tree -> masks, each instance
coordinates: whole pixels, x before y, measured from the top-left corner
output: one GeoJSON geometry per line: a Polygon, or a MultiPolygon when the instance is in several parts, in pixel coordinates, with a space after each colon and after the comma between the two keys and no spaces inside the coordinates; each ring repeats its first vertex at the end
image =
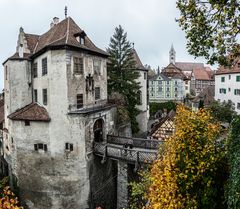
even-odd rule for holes
{"type": "Polygon", "coordinates": [[[177,0],[177,7],[180,11],[180,16],[177,20],[179,24],[183,31],[185,31],[187,40],[187,48],[189,53],[197,57],[203,56],[208,60],[210,64],[218,63],[224,65],[229,64],[228,56],[230,53],[234,59],[239,53],[239,43],[237,37],[240,32],[240,4],[239,0],[177,0]]]}
{"type": "Polygon", "coordinates": [[[228,181],[227,200],[228,205],[228,209],[236,209],[240,208],[240,178],[239,174],[240,170],[240,151],[239,153],[240,147],[240,116],[239,116],[234,119],[232,125],[229,140],[228,153],[228,157],[230,168],[230,176],[228,181]]]}
{"type": "Polygon", "coordinates": [[[136,69],[136,64],[133,55],[132,47],[130,43],[127,39],[127,33],[125,33],[123,29],[119,24],[119,27],[116,27],[113,37],[111,37],[109,46],[108,50],[109,56],[109,60],[110,62],[108,66],[108,93],[111,94],[115,92],[120,93],[124,97],[126,104],[125,106],[128,111],[131,122],[133,133],[138,132],[139,128],[135,117],[139,114],[139,111],[135,105],[140,104],[139,97],[140,84],[136,81],[140,76],[136,69]]]}
{"type": "Polygon", "coordinates": [[[0,208],[3,209],[23,209],[23,207],[19,206],[19,202],[18,199],[12,191],[11,191],[9,186],[7,186],[8,180],[9,179],[5,178],[0,181],[0,208]]]}
{"type": "Polygon", "coordinates": [[[198,112],[194,112],[180,104],[177,109],[177,114],[175,122],[176,127],[176,131],[175,135],[168,139],[165,143],[162,156],[161,154],[156,162],[155,161],[151,170],[150,179],[151,183],[146,197],[149,201],[147,208],[152,209],[158,208],[167,209],[188,209],[192,208],[201,209],[206,208],[211,209],[215,209],[226,208],[222,203],[222,196],[218,192],[223,190],[223,180],[216,181],[215,177],[219,175],[222,164],[221,163],[222,156],[216,145],[216,138],[219,133],[219,125],[212,123],[212,118],[209,112],[201,108],[198,112]]]}
{"type": "Polygon", "coordinates": [[[217,101],[213,101],[208,107],[208,108],[210,111],[215,120],[219,121],[220,122],[224,122],[231,123],[231,122],[236,115],[235,109],[232,102],[231,101],[227,102],[225,102],[221,103],[217,101]]]}

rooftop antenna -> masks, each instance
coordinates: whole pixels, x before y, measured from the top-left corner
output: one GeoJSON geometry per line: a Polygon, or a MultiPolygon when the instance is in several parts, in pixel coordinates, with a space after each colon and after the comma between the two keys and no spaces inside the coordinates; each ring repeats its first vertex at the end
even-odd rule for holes
{"type": "Polygon", "coordinates": [[[64,11],[65,9],[65,18],[67,18],[67,7],[66,5],[64,11]]]}

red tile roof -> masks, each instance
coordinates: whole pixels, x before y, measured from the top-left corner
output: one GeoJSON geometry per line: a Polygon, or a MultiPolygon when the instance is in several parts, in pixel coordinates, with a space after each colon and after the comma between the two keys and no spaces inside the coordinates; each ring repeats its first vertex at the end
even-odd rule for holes
{"type": "Polygon", "coordinates": [[[202,68],[200,69],[193,69],[193,76],[194,76],[196,80],[213,80],[213,79],[210,72],[207,70],[204,69],[206,68],[202,68]]]}
{"type": "Polygon", "coordinates": [[[176,67],[177,67],[184,71],[192,71],[192,70],[197,68],[200,69],[198,68],[203,68],[204,66],[204,64],[202,63],[186,62],[177,62],[175,63],[176,67]]]}
{"type": "Polygon", "coordinates": [[[143,65],[135,49],[132,49],[134,59],[136,63],[136,68],[140,70],[147,70],[143,65]]]}
{"type": "Polygon", "coordinates": [[[19,109],[7,117],[13,120],[21,120],[38,121],[46,121],[46,122],[50,121],[50,119],[47,110],[43,107],[36,103],[32,103],[28,105],[20,109],[19,109]]]}

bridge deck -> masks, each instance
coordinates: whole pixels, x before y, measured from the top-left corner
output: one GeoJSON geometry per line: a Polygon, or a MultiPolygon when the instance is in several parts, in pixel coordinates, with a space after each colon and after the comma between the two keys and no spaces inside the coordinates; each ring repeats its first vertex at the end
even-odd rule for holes
{"type": "Polygon", "coordinates": [[[145,139],[133,138],[117,136],[108,135],[107,137],[107,141],[105,142],[95,142],[94,145],[94,152],[96,155],[103,156],[103,161],[107,158],[111,158],[111,159],[127,161],[129,163],[136,163],[134,164],[143,163],[150,163],[156,159],[157,158],[158,150],[159,146],[164,142],[162,141],[145,139]],[[132,145],[132,148],[126,148],[125,144],[132,145]]]}

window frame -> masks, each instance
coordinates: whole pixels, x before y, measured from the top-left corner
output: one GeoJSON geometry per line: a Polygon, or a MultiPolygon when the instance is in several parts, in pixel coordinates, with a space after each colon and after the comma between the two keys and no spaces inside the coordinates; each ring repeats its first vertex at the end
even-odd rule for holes
{"type": "Polygon", "coordinates": [[[83,75],[84,73],[84,61],[83,57],[73,57],[73,74],[79,75],[83,75]]]}
{"type": "Polygon", "coordinates": [[[48,97],[47,88],[43,89],[42,90],[42,99],[43,105],[47,105],[48,103],[48,97]]]}
{"type": "Polygon", "coordinates": [[[76,97],[76,101],[77,99],[76,104],[77,109],[79,109],[83,108],[84,104],[83,103],[83,94],[77,94],[76,97]]]}
{"type": "Polygon", "coordinates": [[[47,57],[46,57],[42,59],[42,76],[49,74],[48,73],[48,64],[47,57]]]}
{"type": "Polygon", "coordinates": [[[100,100],[101,98],[101,91],[100,87],[95,87],[94,94],[95,96],[95,100],[100,100]]]}
{"type": "Polygon", "coordinates": [[[38,76],[38,64],[39,63],[35,62],[33,64],[33,78],[37,78],[38,76]]]}

